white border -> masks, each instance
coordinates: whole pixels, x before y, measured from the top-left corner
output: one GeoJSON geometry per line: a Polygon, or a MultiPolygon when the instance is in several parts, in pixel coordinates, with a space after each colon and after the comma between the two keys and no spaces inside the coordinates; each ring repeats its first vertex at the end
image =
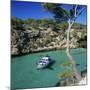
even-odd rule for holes
{"type": "Polygon", "coordinates": [[[10,10],[10,4],[9,0],[0,0],[0,90],[8,90],[8,88],[10,85],[10,12],[9,14],[10,10]]]}
{"type": "MultiPolygon", "coordinates": [[[[10,87],[10,0],[0,0],[0,12],[1,10],[0,15],[0,90],[11,90],[9,89],[10,87]]],[[[88,62],[88,85],[86,86],[75,86],[67,87],[47,88],[43,88],[39,89],[41,88],[35,89],[36,90],[59,90],[59,89],[64,90],[70,90],[74,89],[73,90],[77,89],[78,90],[82,90],[86,89],[86,90],[90,89],[90,75],[89,77],[90,73],[89,69],[90,67],[90,59],[89,61],[90,57],[90,50],[89,45],[90,47],[90,40],[89,42],[90,36],[90,30],[89,32],[90,26],[90,20],[89,22],[90,18],[90,9],[89,0],[22,0],[25,1],[31,1],[46,2],[53,2],[57,3],[55,2],[61,3],[76,4],[81,4],[88,5],[88,24],[87,22],[88,26],[88,58],[87,56],[88,62]]],[[[34,90],[32,89],[27,89],[30,90],[34,90]]],[[[19,1],[21,0],[17,0],[19,1]]],[[[24,88],[23,90],[25,90],[24,88]]]]}
{"type": "Polygon", "coordinates": [[[78,4],[82,4],[87,5],[88,4],[88,0],[82,0],[84,1],[80,0],[15,0],[18,1],[30,1],[43,2],[50,2],[57,3],[61,3],[74,4],[72,3],[78,4]]]}

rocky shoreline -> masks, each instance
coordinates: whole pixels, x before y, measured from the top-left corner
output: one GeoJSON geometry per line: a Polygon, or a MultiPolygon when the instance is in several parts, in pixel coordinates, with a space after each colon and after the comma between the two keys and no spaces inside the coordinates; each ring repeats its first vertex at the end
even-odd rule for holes
{"type": "Polygon", "coordinates": [[[81,72],[82,79],[79,81],[78,81],[74,78],[70,78],[70,77],[59,80],[59,82],[55,85],[58,86],[74,86],[83,85],[87,85],[87,70],[86,69],[82,71],[81,72]],[[68,82],[67,80],[68,78],[68,82]]]}

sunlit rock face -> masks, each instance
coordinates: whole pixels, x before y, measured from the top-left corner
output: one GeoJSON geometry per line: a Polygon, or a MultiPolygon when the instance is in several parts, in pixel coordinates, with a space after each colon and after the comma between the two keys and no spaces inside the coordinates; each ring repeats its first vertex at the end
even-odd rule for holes
{"type": "MultiPolygon", "coordinates": [[[[48,50],[57,49],[62,49],[66,48],[66,32],[62,31],[64,30],[59,31],[61,30],[55,31],[51,30],[51,28],[50,28],[46,30],[17,30],[12,28],[11,33],[11,54],[13,55],[17,55],[26,53],[35,52],[48,50]]],[[[70,33],[70,48],[85,47],[87,46],[87,39],[86,32],[82,30],[78,31],[75,31],[73,28],[70,33]]]]}

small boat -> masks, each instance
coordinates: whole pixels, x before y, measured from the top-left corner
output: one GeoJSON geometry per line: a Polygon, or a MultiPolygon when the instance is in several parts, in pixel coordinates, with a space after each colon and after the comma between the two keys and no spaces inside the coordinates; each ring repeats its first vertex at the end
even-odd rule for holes
{"type": "Polygon", "coordinates": [[[47,67],[51,64],[53,60],[48,56],[44,57],[40,58],[42,59],[37,63],[37,69],[42,69],[47,67]]]}

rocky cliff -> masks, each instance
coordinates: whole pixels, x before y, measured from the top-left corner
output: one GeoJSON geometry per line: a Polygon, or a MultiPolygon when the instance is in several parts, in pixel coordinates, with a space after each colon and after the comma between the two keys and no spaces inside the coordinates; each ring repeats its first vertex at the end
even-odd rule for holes
{"type": "MultiPolygon", "coordinates": [[[[57,49],[61,49],[66,48],[66,32],[62,30],[54,31],[49,28],[46,30],[30,30],[32,31],[28,30],[17,30],[13,28],[12,27],[11,34],[11,54],[14,55],[18,55],[22,54],[35,52],[49,50],[57,49]]],[[[78,31],[80,30],[75,31],[74,29],[71,30],[70,41],[70,47],[73,48],[82,47],[86,47],[86,32],[82,30],[78,31]]]]}

